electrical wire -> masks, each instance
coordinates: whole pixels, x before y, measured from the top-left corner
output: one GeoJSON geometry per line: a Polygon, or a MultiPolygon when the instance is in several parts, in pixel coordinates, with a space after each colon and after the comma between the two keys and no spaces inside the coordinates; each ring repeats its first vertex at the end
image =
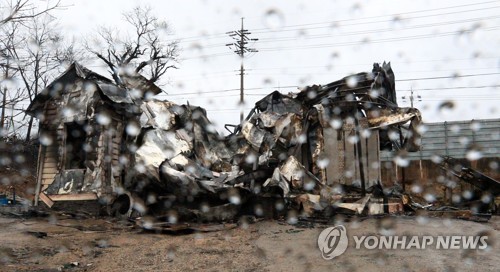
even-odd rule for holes
{"type": "Polygon", "coordinates": [[[397,82],[411,81],[428,80],[444,79],[455,78],[473,77],[480,76],[485,76],[496,75],[500,74],[500,73],[496,72],[497,73],[490,73],[474,74],[462,75],[446,76],[434,77],[416,78],[404,79],[394,80],[397,82]]]}
{"type": "MultiPolygon", "coordinates": [[[[476,3],[452,6],[438,8],[432,9],[428,9],[385,15],[364,17],[358,18],[329,21],[312,23],[283,26],[282,29],[295,28],[300,27],[299,31],[300,30],[307,30],[306,26],[329,24],[330,28],[332,23],[338,23],[356,21],[360,21],[370,19],[389,17],[395,18],[395,17],[403,15],[436,11],[441,10],[446,10],[464,7],[483,5],[494,3],[498,3],[498,1],[487,1],[489,2],[476,3]]],[[[181,43],[190,42],[201,41],[205,41],[209,39],[218,38],[227,38],[227,33],[215,33],[217,34],[202,35],[186,37],[183,37],[171,40],[172,41],[177,41],[181,43]]],[[[459,13],[479,11],[482,10],[489,10],[493,8],[499,8],[497,7],[488,7],[486,8],[476,9],[435,14],[429,15],[430,16],[440,16],[459,13]]],[[[271,31],[267,28],[257,28],[252,30],[253,33],[266,33],[264,32],[260,32],[258,31],[276,32],[278,31],[271,31]]],[[[366,24],[376,23],[378,21],[364,22],[366,24]]],[[[387,20],[381,22],[392,22],[395,20],[393,19],[387,20]]],[[[403,19],[414,19],[418,17],[409,17],[403,19]]],[[[296,28],[291,31],[297,30],[296,28]]]]}
{"type": "MultiPolygon", "coordinates": [[[[452,36],[459,34],[461,35],[464,34],[472,33],[476,30],[464,30],[456,33],[456,31],[431,34],[426,34],[407,36],[374,40],[366,40],[351,42],[321,44],[301,46],[276,47],[260,48],[258,52],[271,52],[287,50],[293,49],[294,50],[312,49],[329,48],[346,46],[350,46],[370,44],[390,42],[396,42],[414,40],[452,36]]],[[[500,26],[493,26],[495,27],[484,28],[481,30],[486,31],[491,31],[496,30],[500,28],[500,26]]]]}

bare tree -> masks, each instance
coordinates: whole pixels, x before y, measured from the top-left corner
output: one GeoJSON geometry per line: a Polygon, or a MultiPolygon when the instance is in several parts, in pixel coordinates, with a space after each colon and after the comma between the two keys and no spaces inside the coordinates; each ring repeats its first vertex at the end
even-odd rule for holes
{"type": "Polygon", "coordinates": [[[122,85],[123,83],[120,77],[121,73],[139,73],[146,77],[152,83],[156,82],[170,69],[176,69],[178,53],[178,41],[166,41],[162,34],[169,34],[169,25],[152,14],[151,8],[147,7],[136,7],[130,12],[124,14],[124,20],[131,26],[132,31],[123,36],[113,28],[100,28],[94,42],[97,46],[93,46],[87,43],[87,48],[92,52],[109,67],[111,75],[117,84],[122,85]],[[103,43],[105,44],[104,49],[101,49],[103,43]]]}
{"type": "Polygon", "coordinates": [[[13,67],[15,64],[10,49],[20,45],[17,37],[21,36],[18,34],[19,30],[18,24],[10,23],[7,25],[3,25],[0,33],[0,63],[1,73],[3,78],[0,90],[2,97],[0,125],[0,137],[4,137],[7,131],[5,128],[7,110],[16,106],[16,104],[27,98],[25,92],[21,92],[13,82],[12,78],[17,74],[18,70],[13,67]]]}
{"type": "Polygon", "coordinates": [[[35,1],[26,0],[2,0],[2,3],[0,3],[0,26],[8,22],[20,22],[37,17],[43,14],[47,14],[53,10],[61,7],[61,1],[59,0],[54,2],[52,1],[46,1],[46,5],[40,8],[41,1],[36,1],[38,3],[34,4],[35,1]]]}
{"type": "MultiPolygon", "coordinates": [[[[0,137],[6,136],[7,132],[14,133],[18,133],[18,129],[26,125],[26,122],[19,121],[23,106],[19,104],[32,97],[29,90],[11,83],[16,82],[16,77],[20,75],[20,67],[26,65],[30,60],[23,58],[16,57],[14,49],[21,48],[25,49],[27,40],[24,34],[27,27],[35,18],[45,15],[48,16],[49,12],[61,7],[61,0],[36,1],[28,0],[0,0],[0,66],[2,70],[2,86],[1,90],[2,98],[0,128],[0,137]],[[7,119],[7,110],[10,110],[10,117],[7,119]]],[[[31,127],[32,121],[27,125],[31,127]]]]}
{"type": "MultiPolygon", "coordinates": [[[[10,52],[16,61],[16,67],[19,73],[19,76],[27,93],[30,104],[36,95],[54,78],[59,66],[57,59],[57,50],[62,37],[55,31],[56,27],[54,19],[49,16],[42,15],[31,19],[26,25],[26,30],[25,37],[20,47],[12,47],[10,52]]],[[[26,140],[30,139],[33,122],[33,117],[30,116],[27,127],[26,140]]]]}
{"type": "Polygon", "coordinates": [[[59,46],[55,50],[53,58],[56,62],[60,64],[59,67],[64,69],[59,72],[63,72],[71,63],[75,62],[82,62],[92,58],[86,50],[73,38],[70,42],[63,40],[59,41],[59,46]]]}
{"type": "Polygon", "coordinates": [[[63,55],[65,49],[61,49],[60,45],[62,38],[56,30],[57,26],[54,18],[46,13],[35,17],[28,18],[21,23],[16,21],[10,21],[1,26],[0,51],[2,55],[3,63],[2,68],[7,82],[16,82],[17,84],[10,84],[9,89],[5,83],[2,94],[3,99],[2,108],[2,120],[0,124],[6,134],[18,133],[23,129],[26,133],[26,140],[29,141],[32,133],[33,121],[33,117],[24,115],[24,119],[19,116],[34,98],[60,71],[61,61],[69,57],[67,52],[63,55]],[[5,110],[11,110],[9,123],[5,124],[6,116],[5,110]]]}

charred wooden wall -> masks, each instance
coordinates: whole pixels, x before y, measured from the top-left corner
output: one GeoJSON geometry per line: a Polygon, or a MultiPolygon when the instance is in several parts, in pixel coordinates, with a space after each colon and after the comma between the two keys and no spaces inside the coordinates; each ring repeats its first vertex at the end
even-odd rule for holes
{"type": "Polygon", "coordinates": [[[365,187],[367,188],[377,183],[381,179],[379,163],[379,136],[377,130],[368,130],[368,125],[365,119],[360,119],[360,126],[365,130],[356,132],[355,124],[344,123],[341,129],[335,129],[329,126],[323,128],[324,146],[324,153],[329,162],[325,170],[326,180],[329,185],[336,183],[359,186],[362,178],[365,180],[365,187]]]}
{"type": "Polygon", "coordinates": [[[85,120],[87,126],[85,138],[85,162],[84,183],[81,188],[80,192],[111,193],[115,185],[121,183],[121,169],[119,159],[122,152],[122,145],[124,125],[123,116],[112,110],[108,104],[102,102],[95,87],[89,89],[88,85],[94,83],[78,80],[65,86],[65,92],[53,99],[46,101],[41,122],[40,136],[42,144],[40,151],[37,174],[41,192],[45,191],[56,180],[57,176],[67,169],[64,164],[66,160],[66,137],[67,133],[65,123],[85,120]],[[103,124],[98,122],[97,117],[101,113],[110,122],[103,124]]]}

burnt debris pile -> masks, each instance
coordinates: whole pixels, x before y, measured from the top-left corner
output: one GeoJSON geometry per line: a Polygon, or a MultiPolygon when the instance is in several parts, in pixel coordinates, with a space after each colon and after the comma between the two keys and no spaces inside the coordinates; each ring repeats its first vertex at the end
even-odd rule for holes
{"type": "MultiPolygon", "coordinates": [[[[37,95],[26,112],[40,120],[39,149],[35,206],[41,201],[51,208],[56,202],[69,201],[99,200],[112,215],[149,218],[138,222],[144,227],[151,228],[153,223],[179,227],[181,222],[233,222],[244,216],[286,218],[292,223],[303,217],[328,218],[337,213],[364,214],[399,213],[433,209],[427,202],[406,194],[396,183],[382,182],[380,153],[382,149],[394,152],[394,163],[404,168],[410,152],[420,151],[421,112],[414,108],[404,108],[397,105],[394,74],[389,63],[374,64],[372,71],[354,74],[325,85],[313,85],[292,93],[271,92],[260,100],[239,125],[225,125],[230,133],[226,136],[217,133],[204,108],[151,99],[162,90],[139,74],[120,74],[118,84],[74,62],[66,71],[37,95]]],[[[492,199],[497,196],[498,182],[471,169],[457,169],[443,165],[454,175],[481,189],[494,187],[492,199]]]]}
{"type": "Polygon", "coordinates": [[[355,74],[323,86],[313,85],[296,93],[284,94],[274,91],[257,102],[245,120],[224,137],[216,132],[203,108],[154,100],[142,102],[139,120],[141,132],[134,138],[130,138],[127,145],[132,147],[130,166],[125,169],[125,178],[120,190],[127,193],[128,214],[149,214],[169,218],[173,223],[186,220],[217,221],[232,220],[243,214],[269,217],[284,216],[328,216],[337,210],[359,213],[365,212],[369,202],[373,204],[372,213],[403,210],[397,205],[391,206],[380,184],[379,149],[390,149],[409,152],[418,150],[419,136],[416,129],[421,119],[419,110],[411,108],[399,108],[396,102],[394,76],[389,63],[381,66],[375,63],[372,72],[355,74]]]}

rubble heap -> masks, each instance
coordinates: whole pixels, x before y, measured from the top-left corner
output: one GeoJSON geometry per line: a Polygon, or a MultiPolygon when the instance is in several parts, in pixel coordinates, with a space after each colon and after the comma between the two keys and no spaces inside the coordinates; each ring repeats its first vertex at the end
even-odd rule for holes
{"type": "Polygon", "coordinates": [[[178,220],[228,220],[245,213],[261,216],[277,216],[291,210],[307,215],[330,212],[337,209],[363,210],[370,197],[384,197],[380,187],[380,174],[378,154],[380,149],[394,149],[409,152],[418,150],[419,138],[416,128],[421,120],[419,110],[412,108],[399,108],[396,101],[394,75],[389,64],[374,64],[372,72],[355,74],[323,86],[314,85],[306,88],[297,93],[283,94],[275,90],[256,103],[246,119],[225,137],[218,134],[208,119],[205,109],[188,105],[177,105],[171,102],[152,100],[143,102],[141,106],[140,133],[128,143],[133,154],[121,192],[126,192],[130,200],[128,215],[135,212],[164,216],[178,220]]]}

